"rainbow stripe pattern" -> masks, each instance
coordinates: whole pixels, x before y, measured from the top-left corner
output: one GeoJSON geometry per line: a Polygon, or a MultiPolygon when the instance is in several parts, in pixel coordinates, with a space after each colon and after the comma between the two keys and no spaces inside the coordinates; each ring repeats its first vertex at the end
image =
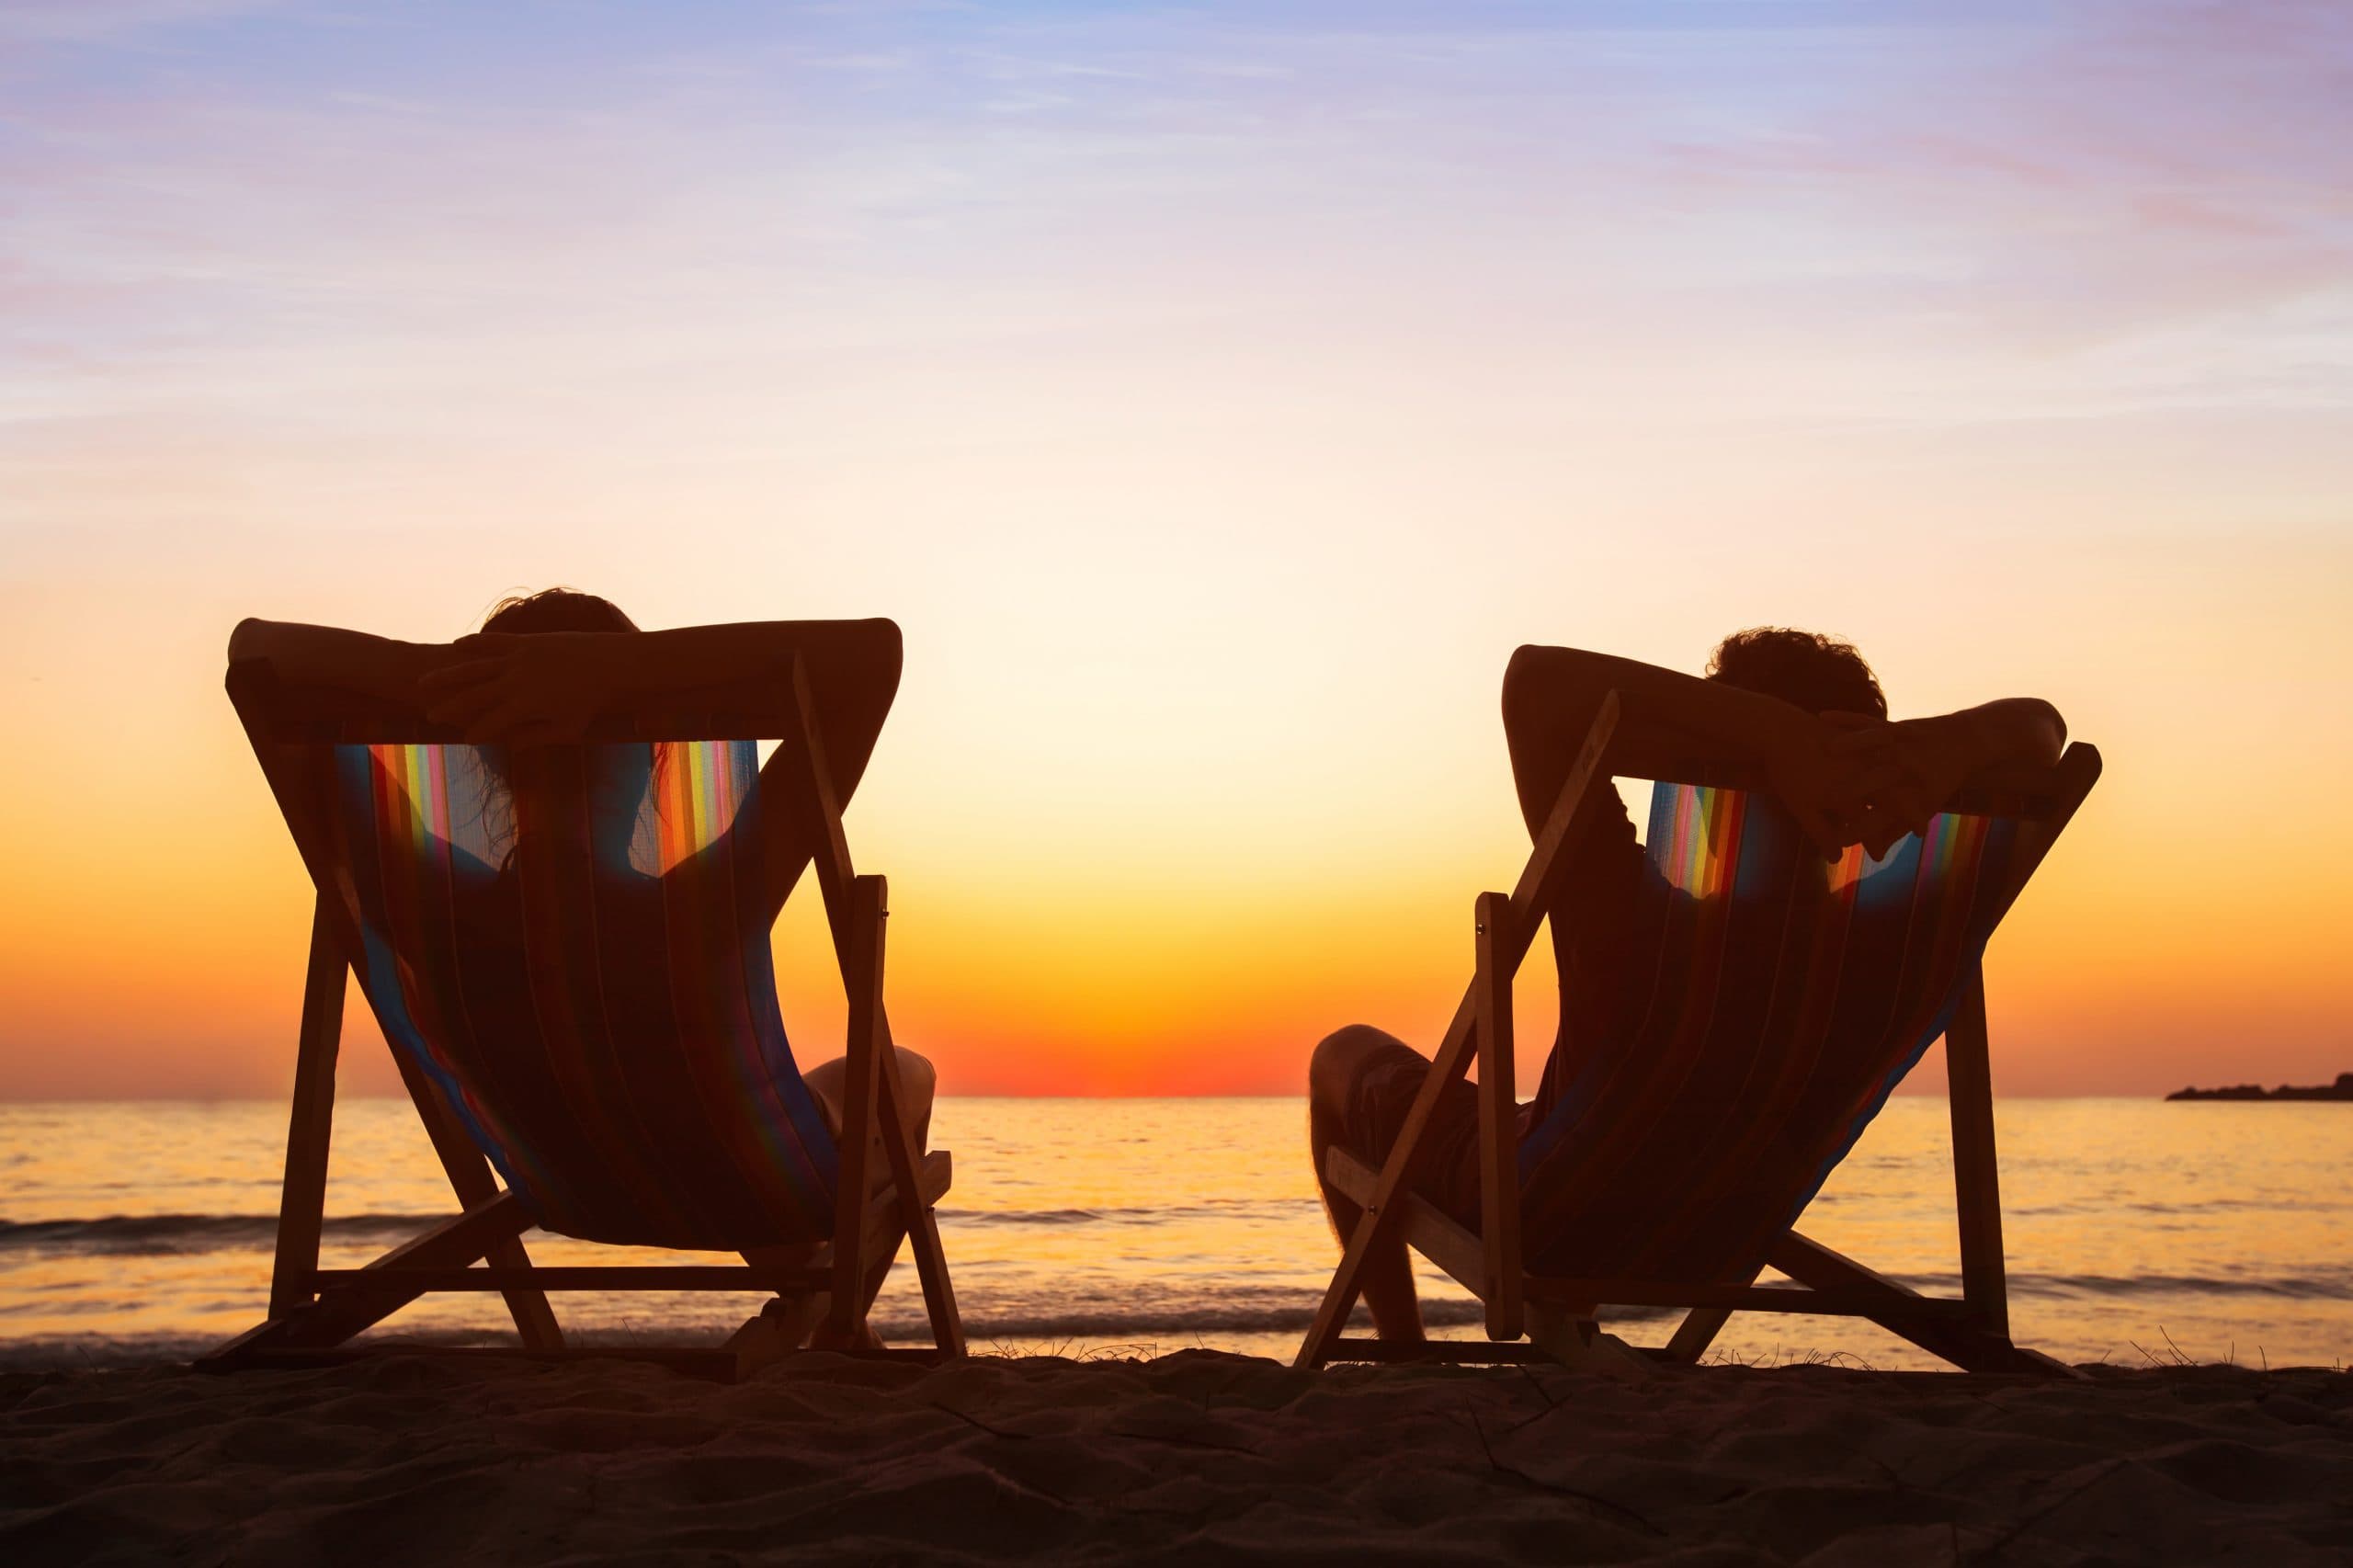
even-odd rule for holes
{"type": "Polygon", "coordinates": [[[760,842],[759,771],[750,741],[563,747],[514,754],[456,744],[307,746],[330,832],[313,872],[357,935],[355,971],[388,1040],[437,1085],[482,1151],[544,1228],[599,1242],[724,1250],[820,1239],[832,1232],[835,1141],[795,1063],[776,999],[760,842]]]}
{"type": "Polygon", "coordinates": [[[1745,1279],[1810,1201],[1899,1083],[1943,1033],[1993,929],[2016,892],[2030,823],[1946,812],[1875,860],[1857,846],[1827,863],[1776,801],[1728,789],[1655,784],[1632,926],[1606,1034],[1563,1051],[1546,1068],[1555,1092],[1550,1115],[1521,1140],[1522,1220],[1529,1267],[1534,1273],[1709,1282],[1745,1279]]]}

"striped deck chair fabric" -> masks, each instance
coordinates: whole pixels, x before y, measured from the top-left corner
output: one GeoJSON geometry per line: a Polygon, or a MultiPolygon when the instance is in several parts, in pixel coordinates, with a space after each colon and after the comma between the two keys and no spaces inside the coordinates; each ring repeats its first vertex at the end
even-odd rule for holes
{"type": "Polygon", "coordinates": [[[1623,971],[1613,1034],[1548,1062],[1553,1108],[1520,1142],[1522,1236],[1531,1273],[1728,1283],[1748,1278],[1947,1025],[1990,936],[2052,830],[2014,818],[1944,813],[1875,860],[1857,846],[1829,863],[1770,798],[1727,788],[1654,784],[1631,949],[1645,958],[1623,971]]]}
{"type": "Polygon", "coordinates": [[[314,841],[303,848],[366,996],[388,1040],[437,1085],[476,1144],[541,1227],[596,1242],[727,1250],[828,1237],[834,1222],[835,1142],[797,1068],[777,1004],[761,878],[759,773],[755,743],[742,740],[614,744],[517,752],[460,744],[312,744],[296,748],[314,841]]]}

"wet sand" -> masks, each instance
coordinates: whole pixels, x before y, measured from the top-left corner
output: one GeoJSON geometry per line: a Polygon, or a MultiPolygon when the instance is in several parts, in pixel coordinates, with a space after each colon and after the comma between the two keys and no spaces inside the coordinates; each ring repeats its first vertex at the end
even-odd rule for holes
{"type": "Polygon", "coordinates": [[[0,1559],[11,1562],[408,1563],[843,1562],[1542,1562],[1809,1564],[2167,1562],[2292,1564],[2353,1562],[2353,1376],[2337,1370],[2102,1369],[2074,1384],[1796,1367],[1678,1372],[1633,1387],[1557,1369],[1341,1369],[1313,1374],[1217,1352],[1188,1352],[1148,1362],[980,1358],[939,1369],[801,1355],[730,1387],[627,1362],[546,1366],[406,1353],[331,1369],[206,1376],[174,1367],[0,1376],[0,1559]]]}

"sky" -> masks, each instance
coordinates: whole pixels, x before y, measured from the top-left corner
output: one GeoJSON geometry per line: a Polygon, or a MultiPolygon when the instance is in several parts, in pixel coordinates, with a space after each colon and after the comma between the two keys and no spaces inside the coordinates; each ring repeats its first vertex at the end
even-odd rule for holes
{"type": "MultiPolygon", "coordinates": [[[[1429,1048],[1468,980],[1475,893],[1510,884],[1525,854],[1495,705],[1505,659],[1529,641],[1600,649],[1692,670],[1736,626],[1796,623],[1855,639],[1905,715],[2018,693],[2052,699],[2108,772],[1988,956],[1995,1086],[2006,1094],[2151,1094],[2188,1083],[2315,1081],[2353,1067],[2353,970],[2342,957],[2353,816],[2308,804],[2353,767],[2353,14],[2323,3],[1069,4],[665,5],[9,0],[0,6],[0,713],[17,753],[0,775],[0,1097],[281,1095],[290,1082],[310,894],[220,684],[228,630],[248,614],[446,640],[506,592],[563,583],[614,597],[643,625],[886,614],[905,630],[905,683],[848,824],[860,866],[892,878],[891,1014],[951,1093],[1296,1093],[1320,1035],[1364,1020],[1429,1048]]],[[[787,1022],[813,1061],[842,1028],[811,907],[780,924],[787,1022]]],[[[354,1022],[344,1085],[393,1087],[381,1047],[354,1022]]],[[[1549,976],[1522,974],[1523,1040],[1550,1030],[1549,976]]]]}

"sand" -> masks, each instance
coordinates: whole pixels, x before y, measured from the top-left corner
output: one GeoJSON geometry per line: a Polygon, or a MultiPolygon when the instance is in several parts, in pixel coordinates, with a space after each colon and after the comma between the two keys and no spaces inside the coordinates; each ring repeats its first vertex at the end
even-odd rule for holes
{"type": "Polygon", "coordinates": [[[205,1376],[175,1368],[6,1375],[0,1383],[0,1561],[280,1563],[733,1562],[738,1561],[1440,1563],[1481,1562],[1870,1564],[2144,1562],[2284,1564],[2353,1562],[2353,1376],[2334,1370],[2102,1370],[2073,1385],[1809,1368],[1701,1369],[1631,1387],[1565,1370],[1355,1369],[1301,1374],[1264,1360],[1192,1351],[1145,1363],[980,1358],[939,1369],[801,1355],[726,1387],[643,1365],[483,1363],[418,1352],[323,1369],[205,1376]]]}

